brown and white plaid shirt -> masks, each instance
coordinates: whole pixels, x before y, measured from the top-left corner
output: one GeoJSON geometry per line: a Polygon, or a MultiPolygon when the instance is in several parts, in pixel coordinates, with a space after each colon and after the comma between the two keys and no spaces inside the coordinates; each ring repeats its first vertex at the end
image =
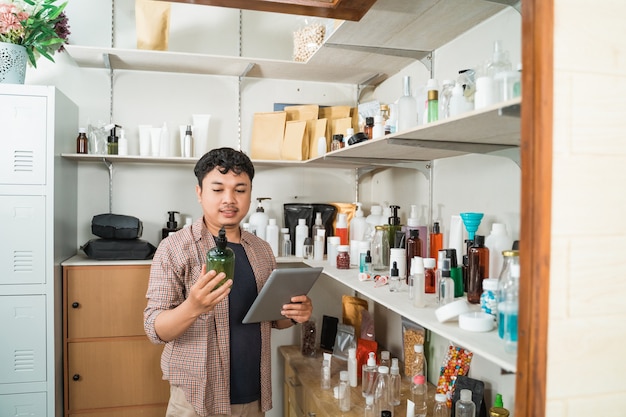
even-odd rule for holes
{"type": "MultiPolygon", "coordinates": [[[[160,339],[155,331],[154,322],[160,312],[174,308],[182,303],[199,276],[207,253],[215,244],[213,237],[204,224],[203,219],[199,218],[189,227],[184,228],[162,241],[156,252],[152,263],[147,294],[148,303],[144,313],[144,328],[149,339],[154,343],[165,343],[161,361],[163,378],[183,389],[187,400],[200,416],[219,415],[230,415],[230,362],[229,313],[228,298],[224,299],[212,312],[202,314],[182,336],[167,343],[160,339]]],[[[251,264],[259,292],[271,273],[276,266],[276,260],[268,243],[253,234],[241,231],[241,243],[251,264]]],[[[262,322],[261,327],[261,406],[264,413],[272,408],[271,375],[271,354],[270,347],[271,329],[276,323],[262,322]]]]}

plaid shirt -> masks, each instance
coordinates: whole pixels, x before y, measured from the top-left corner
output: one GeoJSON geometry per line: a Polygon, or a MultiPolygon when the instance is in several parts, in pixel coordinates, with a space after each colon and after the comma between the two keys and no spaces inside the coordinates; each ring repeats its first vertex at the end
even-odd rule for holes
{"type": "MultiPolygon", "coordinates": [[[[154,343],[166,343],[161,358],[162,378],[183,389],[187,400],[200,416],[217,415],[230,415],[230,363],[229,312],[228,297],[215,307],[214,311],[200,315],[183,335],[167,343],[160,339],[155,331],[154,322],[160,312],[174,308],[182,303],[199,276],[207,253],[215,244],[213,237],[200,218],[191,225],[171,235],[160,243],[152,263],[147,294],[148,303],[144,313],[144,329],[149,339],[154,343]]],[[[276,260],[268,243],[250,233],[241,231],[241,243],[250,261],[259,292],[276,265],[276,260]]],[[[262,322],[261,329],[261,407],[264,413],[272,408],[270,337],[274,323],[262,322]]]]}

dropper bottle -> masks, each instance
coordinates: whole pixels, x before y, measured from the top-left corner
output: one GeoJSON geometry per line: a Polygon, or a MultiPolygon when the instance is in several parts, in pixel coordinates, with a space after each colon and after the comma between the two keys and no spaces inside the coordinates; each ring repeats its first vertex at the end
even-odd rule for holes
{"type": "Polygon", "coordinates": [[[271,198],[265,197],[257,197],[258,205],[254,214],[250,215],[249,222],[254,228],[256,235],[262,239],[266,241],[266,232],[267,226],[269,222],[269,217],[267,213],[266,214],[262,202],[264,200],[268,200],[271,198]]]}
{"type": "Polygon", "coordinates": [[[215,286],[213,290],[217,289],[225,283],[229,279],[233,279],[234,275],[235,259],[235,254],[227,245],[228,242],[226,236],[226,232],[223,226],[219,230],[218,235],[215,239],[215,246],[208,251],[206,257],[206,271],[215,270],[217,273],[224,272],[226,276],[215,286]]]}

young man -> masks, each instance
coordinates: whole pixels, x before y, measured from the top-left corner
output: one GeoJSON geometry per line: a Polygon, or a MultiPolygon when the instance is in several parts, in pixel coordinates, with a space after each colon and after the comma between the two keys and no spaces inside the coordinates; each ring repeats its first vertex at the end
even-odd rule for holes
{"type": "Polygon", "coordinates": [[[242,231],[239,224],[249,211],[254,168],[247,155],[230,148],[220,148],[208,152],[197,162],[194,171],[198,181],[196,193],[204,215],[190,226],[171,235],[161,242],[153,259],[147,296],[148,302],[144,314],[144,327],[149,339],[155,343],[165,343],[161,364],[164,378],[170,381],[171,393],[166,417],[186,417],[222,415],[261,416],[272,407],[270,338],[272,327],[285,328],[308,320],[312,312],[311,300],[305,295],[293,297],[291,303],[283,306],[284,320],[242,325],[243,318],[275,266],[276,262],[269,244],[251,233],[242,231]],[[235,252],[235,277],[213,291],[224,275],[205,270],[206,253],[215,245],[214,239],[222,225],[225,229],[229,247],[235,252]]]}

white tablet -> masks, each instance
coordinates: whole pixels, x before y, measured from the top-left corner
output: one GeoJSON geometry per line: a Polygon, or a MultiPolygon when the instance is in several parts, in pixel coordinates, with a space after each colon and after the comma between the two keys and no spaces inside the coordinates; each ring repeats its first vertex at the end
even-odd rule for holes
{"type": "Polygon", "coordinates": [[[300,268],[275,268],[242,321],[244,323],[251,323],[284,319],[285,317],[281,314],[282,306],[289,303],[292,297],[300,295],[306,295],[317,280],[323,269],[322,267],[304,267],[300,268]]]}

